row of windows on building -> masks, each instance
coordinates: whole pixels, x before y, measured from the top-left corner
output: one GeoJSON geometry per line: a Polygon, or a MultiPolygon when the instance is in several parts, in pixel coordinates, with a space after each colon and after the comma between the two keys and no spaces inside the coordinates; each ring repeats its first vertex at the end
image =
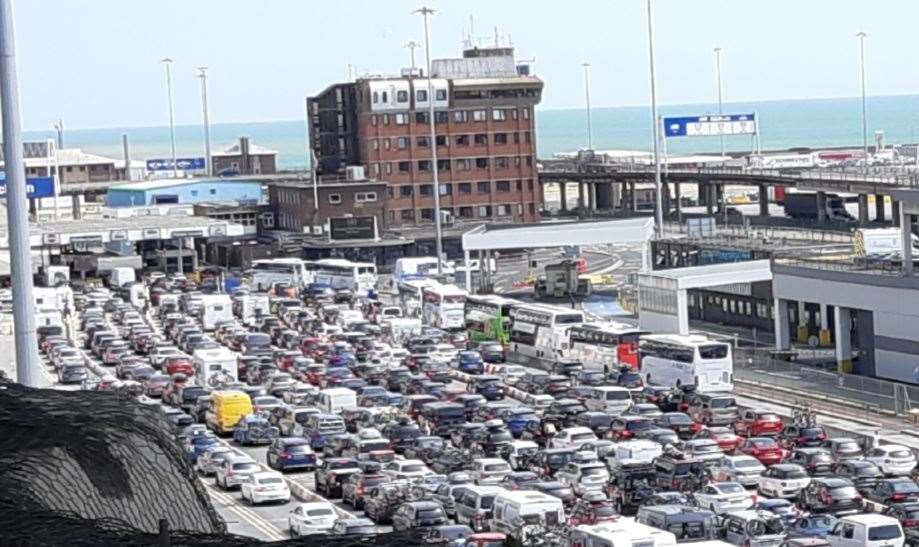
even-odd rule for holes
{"type": "MultiPolygon", "coordinates": [[[[372,93],[372,104],[389,103],[390,94],[386,91],[379,92],[374,90],[372,93]]],[[[397,90],[394,95],[396,103],[409,103],[409,92],[406,90],[397,90]]],[[[428,98],[428,91],[424,89],[415,90],[417,102],[427,102],[428,98]]],[[[435,89],[435,101],[443,101],[447,100],[447,89],[435,89]]]]}
{"type": "MultiPolygon", "coordinates": [[[[481,182],[439,183],[441,196],[457,194],[461,195],[482,194],[491,194],[492,181],[479,181],[481,182]]],[[[494,182],[495,191],[499,193],[522,192],[524,188],[524,180],[500,180],[494,182]]],[[[402,185],[398,186],[389,186],[388,191],[388,198],[398,197],[405,198],[414,196],[416,186],[410,185],[402,185]]],[[[433,194],[433,185],[429,184],[417,185],[417,193],[422,196],[429,196],[433,194]]],[[[534,189],[534,179],[526,179],[526,189],[531,193],[534,189]]]]}
{"type": "MultiPolygon", "coordinates": [[[[489,145],[489,133],[471,133],[469,134],[453,134],[449,140],[447,135],[437,135],[435,139],[438,147],[453,147],[485,146],[489,145]]],[[[389,138],[371,139],[371,150],[379,150],[382,146],[382,150],[407,150],[412,146],[412,137],[393,137],[389,138]]],[[[532,139],[530,131],[512,132],[496,132],[492,134],[491,141],[496,145],[519,144],[523,142],[530,145],[532,139]]],[[[430,148],[430,137],[425,135],[415,137],[414,142],[415,148],[430,148]]]]}
{"type": "MultiPolygon", "coordinates": [[[[280,190],[278,193],[278,203],[282,205],[292,205],[296,206],[301,205],[301,192],[292,190],[280,190]]],[[[378,194],[374,191],[369,191],[365,192],[358,192],[354,194],[354,202],[359,204],[366,203],[374,203],[378,201],[378,194]]],[[[327,195],[327,199],[330,204],[335,205],[343,203],[343,194],[339,192],[334,192],[327,195]]],[[[309,200],[310,204],[313,201],[309,200]]]]}
{"type": "MultiPolygon", "coordinates": [[[[466,110],[438,111],[434,113],[434,123],[449,123],[452,118],[453,123],[486,122],[490,117],[492,121],[516,120],[521,118],[525,120],[529,120],[529,107],[518,108],[501,108],[466,110]]],[[[410,113],[381,114],[371,114],[371,125],[376,126],[379,122],[383,125],[409,125],[411,117],[410,113]]],[[[418,124],[430,124],[429,112],[414,112],[414,121],[418,124]]]]}
{"type": "MultiPolygon", "coordinates": [[[[533,166],[533,156],[503,156],[491,158],[487,157],[448,159],[439,159],[437,163],[438,172],[457,171],[487,170],[494,159],[494,168],[498,170],[533,166]]],[[[372,176],[388,176],[394,173],[407,174],[414,172],[426,173],[432,171],[432,160],[406,161],[395,162],[375,162],[370,164],[370,172],[372,176]]]]}
{"type": "MultiPolygon", "coordinates": [[[[530,215],[536,215],[535,203],[525,204],[517,203],[515,204],[505,204],[470,206],[463,206],[452,208],[446,206],[440,209],[454,215],[459,218],[472,219],[477,218],[510,217],[514,215],[523,216],[528,209],[530,215]]],[[[416,216],[416,209],[389,210],[389,221],[395,223],[397,219],[403,222],[413,222],[417,219],[424,221],[434,221],[434,208],[420,208],[416,216]]]]}
{"type": "Polygon", "coordinates": [[[732,296],[719,296],[715,295],[690,293],[689,298],[688,307],[693,308],[702,307],[703,304],[708,307],[721,307],[722,311],[733,315],[748,316],[753,316],[765,319],[774,319],[774,309],[772,305],[764,302],[751,302],[750,300],[732,296]]]}

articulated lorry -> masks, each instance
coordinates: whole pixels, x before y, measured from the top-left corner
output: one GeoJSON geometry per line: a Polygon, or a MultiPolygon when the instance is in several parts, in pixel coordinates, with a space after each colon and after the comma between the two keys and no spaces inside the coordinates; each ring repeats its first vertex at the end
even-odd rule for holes
{"type": "MultiPolygon", "coordinates": [[[[790,192],[785,194],[784,203],[785,214],[790,218],[816,220],[820,218],[817,194],[812,192],[790,192]]],[[[856,219],[849,214],[845,208],[843,200],[839,195],[825,193],[824,215],[827,220],[842,222],[852,222],[856,219]]]]}

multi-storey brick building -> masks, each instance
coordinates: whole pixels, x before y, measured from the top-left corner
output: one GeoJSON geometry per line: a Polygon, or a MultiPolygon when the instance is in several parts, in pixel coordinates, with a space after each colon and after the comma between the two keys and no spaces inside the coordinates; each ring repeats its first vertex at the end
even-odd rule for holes
{"type": "Polygon", "coordinates": [[[419,70],[405,70],[401,76],[363,78],[348,84],[334,84],[308,102],[311,146],[321,173],[342,172],[349,163],[363,165],[369,177],[387,182],[387,226],[427,223],[434,221],[432,144],[436,144],[441,208],[462,220],[503,220],[527,222],[538,219],[543,196],[537,180],[534,107],[540,102],[543,82],[516,65],[512,48],[469,48],[460,59],[433,60],[432,76],[436,142],[430,143],[428,82],[419,70]]]}

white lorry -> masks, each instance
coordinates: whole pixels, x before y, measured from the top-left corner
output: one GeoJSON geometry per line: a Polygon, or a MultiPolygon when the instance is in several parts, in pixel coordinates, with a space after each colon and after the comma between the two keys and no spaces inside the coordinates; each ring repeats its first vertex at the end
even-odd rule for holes
{"type": "MultiPolygon", "coordinates": [[[[900,228],[879,228],[875,229],[856,229],[853,239],[854,252],[857,256],[877,258],[886,257],[898,257],[902,255],[902,237],[900,228]]],[[[919,237],[912,233],[912,252],[914,259],[919,258],[919,237]]]]}
{"type": "Polygon", "coordinates": [[[110,288],[119,288],[130,283],[134,283],[137,279],[135,269],[128,267],[116,267],[111,270],[109,281],[110,288]]]}
{"type": "Polygon", "coordinates": [[[201,296],[201,305],[198,312],[204,330],[209,331],[214,330],[219,322],[230,321],[234,321],[233,312],[232,301],[229,295],[221,294],[207,294],[201,296]]]}

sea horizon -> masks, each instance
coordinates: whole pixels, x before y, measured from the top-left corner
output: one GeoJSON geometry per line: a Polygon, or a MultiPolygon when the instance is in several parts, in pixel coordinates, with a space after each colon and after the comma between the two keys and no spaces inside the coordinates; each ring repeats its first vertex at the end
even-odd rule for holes
{"type": "MultiPolygon", "coordinates": [[[[862,146],[861,97],[780,99],[724,103],[724,114],[756,113],[759,121],[762,150],[783,150],[799,147],[829,147],[862,146]]],[[[306,120],[291,120],[211,123],[212,152],[216,152],[235,144],[241,136],[249,136],[251,143],[278,151],[278,169],[295,170],[308,168],[306,120]]],[[[122,159],[121,134],[128,134],[130,152],[133,160],[169,157],[170,153],[169,125],[64,129],[64,145],[68,148],[82,148],[85,152],[122,159]]],[[[651,150],[651,118],[649,105],[592,108],[593,149],[651,150]]],[[[919,94],[869,96],[868,101],[869,144],[875,143],[875,131],[883,131],[885,144],[913,143],[919,135],[919,94]]],[[[536,113],[538,155],[543,158],[586,148],[586,110],[582,108],[538,109],[536,113]]],[[[176,125],[176,147],[178,157],[204,156],[203,128],[201,124],[176,125]]],[[[680,154],[718,151],[721,145],[717,136],[667,140],[668,151],[680,154]]],[[[661,116],[714,114],[717,106],[709,103],[664,104],[658,109],[661,116]]],[[[753,141],[749,136],[725,137],[725,150],[739,152],[751,150],[753,141]]],[[[57,137],[53,130],[24,131],[25,141],[57,137]]]]}

